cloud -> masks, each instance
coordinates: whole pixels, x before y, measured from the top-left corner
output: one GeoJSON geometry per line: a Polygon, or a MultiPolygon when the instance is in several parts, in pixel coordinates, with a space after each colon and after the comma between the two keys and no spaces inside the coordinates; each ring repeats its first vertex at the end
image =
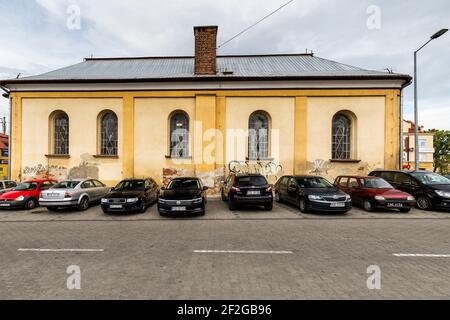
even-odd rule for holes
{"type": "MultiPolygon", "coordinates": [[[[97,56],[184,55],[193,53],[193,25],[219,24],[219,43],[223,42],[286,2],[287,0],[262,1],[258,0],[168,0],[164,1],[120,0],[19,0],[13,1],[1,0],[2,44],[0,48],[0,77],[14,77],[20,72],[24,75],[40,73],[75,63],[92,54],[97,56]],[[69,5],[78,5],[81,13],[81,30],[71,30],[66,27],[69,5]]],[[[422,1],[416,0],[405,2],[382,0],[350,0],[346,1],[328,0],[309,1],[297,0],[257,26],[220,49],[220,54],[274,53],[301,52],[312,49],[318,56],[369,69],[380,70],[391,68],[396,72],[413,74],[413,51],[428,39],[431,34],[443,27],[448,27],[450,4],[447,0],[422,1]],[[372,30],[367,27],[368,14],[367,9],[371,4],[380,8],[381,28],[372,30]]],[[[450,80],[448,76],[450,65],[450,33],[430,44],[419,53],[419,93],[422,120],[433,119],[443,127],[442,115],[432,110],[446,111],[450,103],[450,80]]],[[[405,113],[412,113],[412,85],[405,90],[405,113]]]]}

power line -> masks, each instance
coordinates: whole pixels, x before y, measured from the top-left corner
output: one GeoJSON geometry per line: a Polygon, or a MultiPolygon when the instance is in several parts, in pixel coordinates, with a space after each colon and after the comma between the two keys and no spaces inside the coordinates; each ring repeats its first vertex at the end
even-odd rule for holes
{"type": "Polygon", "coordinates": [[[233,40],[249,30],[268,18],[288,5],[294,1],[296,0],[291,0],[289,1],[280,7],[273,11],[269,14],[265,16],[261,19],[255,23],[248,27],[242,31],[238,33],[228,40],[224,42],[217,47],[217,49],[219,49],[233,40]]]}

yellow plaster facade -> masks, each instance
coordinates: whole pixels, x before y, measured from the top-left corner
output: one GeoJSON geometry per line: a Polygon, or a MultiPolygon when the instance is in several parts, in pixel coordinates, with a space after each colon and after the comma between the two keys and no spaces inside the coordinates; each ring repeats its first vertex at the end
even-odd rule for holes
{"type": "Polygon", "coordinates": [[[331,180],[337,175],[343,173],[366,173],[375,168],[397,169],[398,163],[399,118],[398,113],[398,89],[322,89],[296,90],[288,89],[262,90],[219,90],[100,92],[12,92],[12,178],[21,180],[44,174],[48,174],[61,179],[68,176],[90,174],[111,185],[126,177],[139,177],[150,176],[162,183],[166,175],[197,175],[206,181],[206,185],[216,185],[230,161],[247,161],[247,137],[242,143],[230,144],[229,137],[239,131],[246,132],[250,115],[256,111],[264,111],[270,118],[270,159],[279,168],[275,175],[309,173],[322,174],[331,180]],[[342,163],[331,162],[331,126],[333,115],[341,111],[348,112],[355,117],[352,135],[352,157],[358,162],[342,163]],[[103,110],[112,110],[117,115],[119,124],[119,152],[116,158],[97,158],[97,117],[103,110]],[[190,151],[191,159],[169,159],[169,115],[176,110],[183,110],[189,117],[190,151]],[[70,122],[70,158],[49,157],[49,116],[56,110],[66,111],[70,122]]]}

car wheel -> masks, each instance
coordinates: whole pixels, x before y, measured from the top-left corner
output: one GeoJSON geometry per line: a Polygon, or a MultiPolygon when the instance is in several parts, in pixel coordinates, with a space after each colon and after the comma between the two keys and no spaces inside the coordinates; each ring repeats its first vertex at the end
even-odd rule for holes
{"type": "Polygon", "coordinates": [[[229,210],[233,211],[236,210],[236,205],[230,197],[229,196],[228,203],[229,210]]]}
{"type": "Polygon", "coordinates": [[[281,202],[281,198],[279,192],[275,192],[275,201],[279,203],[281,202]]]}
{"type": "Polygon", "coordinates": [[[412,210],[410,208],[406,208],[408,209],[405,208],[403,209],[399,209],[400,212],[404,213],[408,213],[412,210]]]}
{"type": "Polygon", "coordinates": [[[372,211],[373,209],[372,202],[371,204],[370,200],[364,200],[363,205],[364,210],[368,212],[372,211]]]}
{"type": "Polygon", "coordinates": [[[78,210],[81,211],[86,211],[89,207],[89,199],[87,197],[83,197],[78,205],[78,210]]]}
{"type": "Polygon", "coordinates": [[[271,204],[268,204],[264,206],[266,211],[272,211],[273,207],[273,203],[269,203],[271,204]]]}
{"type": "Polygon", "coordinates": [[[300,198],[299,201],[299,205],[298,203],[299,208],[302,213],[308,213],[309,211],[307,207],[306,200],[304,198],[300,198]]]}
{"type": "Polygon", "coordinates": [[[25,209],[30,210],[31,210],[37,207],[38,203],[37,202],[34,198],[30,198],[25,204],[25,209]]]}
{"type": "Polygon", "coordinates": [[[147,209],[147,204],[145,200],[146,199],[141,199],[141,206],[139,212],[141,213],[145,213],[147,209]]]}
{"type": "Polygon", "coordinates": [[[431,201],[427,196],[423,195],[422,195],[417,198],[417,207],[422,210],[431,210],[433,209],[433,205],[431,201]]]}

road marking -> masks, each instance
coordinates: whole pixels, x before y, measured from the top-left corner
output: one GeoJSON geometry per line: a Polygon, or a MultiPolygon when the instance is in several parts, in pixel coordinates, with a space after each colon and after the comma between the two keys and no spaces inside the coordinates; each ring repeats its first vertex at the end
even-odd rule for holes
{"type": "Polygon", "coordinates": [[[20,252],[104,252],[104,249],[43,249],[25,248],[21,248],[17,250],[20,252]]]}
{"type": "Polygon", "coordinates": [[[194,250],[194,253],[221,253],[240,254],[293,254],[293,252],[291,251],[257,251],[239,250],[194,250]]]}
{"type": "Polygon", "coordinates": [[[450,254],[393,254],[394,256],[399,257],[437,257],[450,258],[450,254]]]}

